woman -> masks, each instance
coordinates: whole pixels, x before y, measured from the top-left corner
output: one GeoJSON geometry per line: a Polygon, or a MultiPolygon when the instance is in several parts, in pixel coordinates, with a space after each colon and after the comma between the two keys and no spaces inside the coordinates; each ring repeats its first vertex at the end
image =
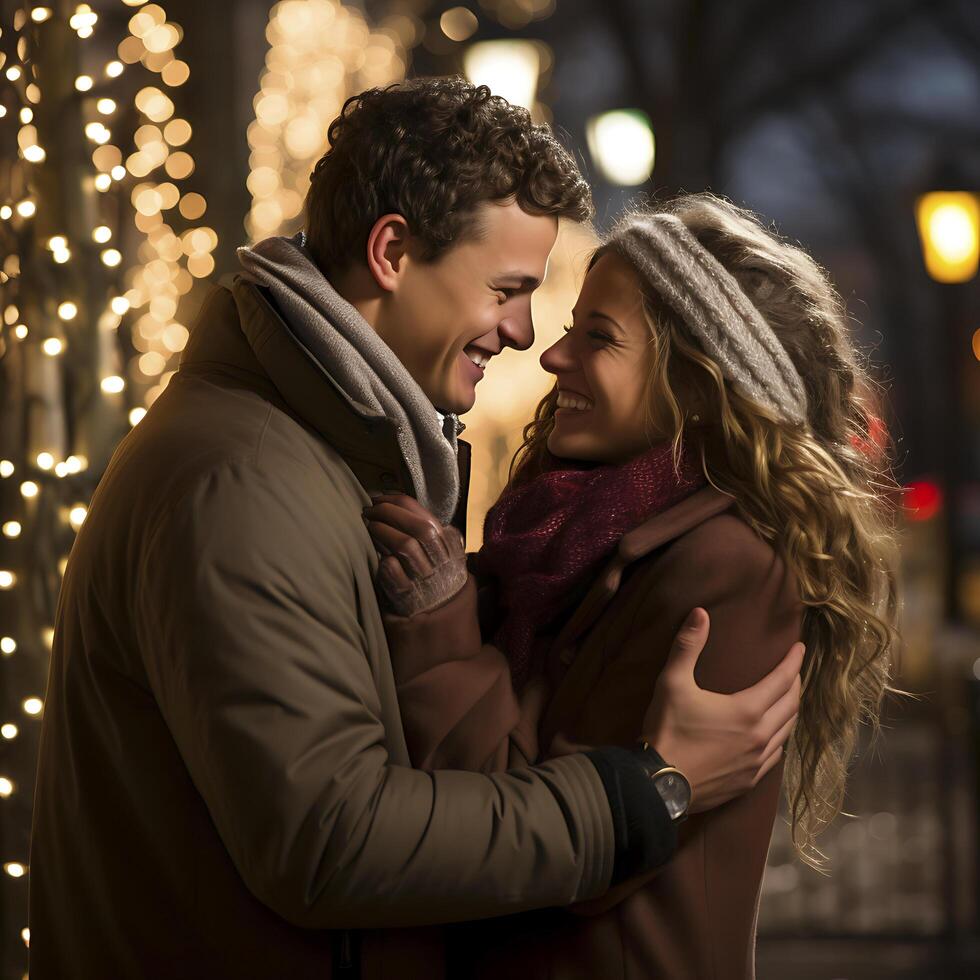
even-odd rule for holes
{"type": "MultiPolygon", "coordinates": [[[[695,671],[700,686],[724,693],[750,685],[771,669],[794,639],[806,642],[801,707],[786,759],[785,782],[795,844],[804,862],[821,863],[813,839],[840,810],[846,769],[861,718],[875,724],[890,669],[897,595],[883,461],[865,440],[871,418],[861,399],[869,387],[848,336],[842,304],[821,270],[804,252],[774,237],[749,214],[710,194],[682,196],[666,210],[629,214],[592,259],[570,329],[540,360],[557,382],[528,425],[507,486],[487,517],[484,546],[476,561],[484,635],[494,644],[481,645],[476,581],[461,576],[461,549],[450,528],[434,539],[422,508],[409,498],[382,498],[365,515],[383,558],[380,585],[393,611],[387,621],[405,727],[417,766],[504,769],[594,744],[628,744],[640,726],[673,634],[693,606],[708,610],[712,632],[695,671]]],[[[754,941],[761,882],[783,774],[782,760],[744,796],[680,824],[678,854],[659,875],[626,883],[596,902],[463,927],[459,976],[741,978],[754,976],[754,941]]]]}

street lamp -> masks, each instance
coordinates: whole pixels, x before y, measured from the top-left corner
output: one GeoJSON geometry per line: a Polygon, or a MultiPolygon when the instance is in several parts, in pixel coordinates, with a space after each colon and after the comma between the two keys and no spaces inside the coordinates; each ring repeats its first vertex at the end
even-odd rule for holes
{"type": "Polygon", "coordinates": [[[964,191],[943,191],[927,192],[918,198],[916,204],[916,219],[926,268],[930,276],[938,282],[947,283],[967,282],[977,274],[980,257],[980,195],[964,191]]]}
{"type": "Polygon", "coordinates": [[[973,540],[962,514],[964,493],[977,482],[971,462],[971,452],[963,444],[976,424],[976,408],[968,394],[974,384],[978,358],[968,356],[980,353],[973,316],[974,305],[964,291],[972,288],[965,285],[976,277],[980,263],[980,194],[969,191],[942,189],[922,193],[915,202],[915,216],[926,271],[939,286],[939,309],[943,312],[939,340],[945,376],[938,396],[942,401],[943,430],[941,434],[943,478],[946,502],[946,613],[953,622],[960,620],[963,612],[962,593],[968,579],[967,556],[977,552],[980,542],[973,540]]]}

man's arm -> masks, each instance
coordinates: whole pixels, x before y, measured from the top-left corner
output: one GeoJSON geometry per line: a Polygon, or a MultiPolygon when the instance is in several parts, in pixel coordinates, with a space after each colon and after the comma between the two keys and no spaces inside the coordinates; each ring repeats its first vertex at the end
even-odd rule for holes
{"type": "MultiPolygon", "coordinates": [[[[471,575],[462,589],[448,588],[440,605],[409,615],[384,615],[406,728],[413,750],[413,765],[435,768],[501,769],[537,760],[537,738],[529,730],[537,724],[540,706],[535,697],[515,697],[505,657],[493,647],[482,644],[476,621],[475,587],[471,575]]],[[[696,608],[674,636],[670,656],[642,725],[643,737],[687,776],[694,790],[691,812],[711,809],[752,788],[778,762],[798,709],[803,644],[794,644],[771,673],[757,684],[735,694],[719,695],[698,685],[694,675],[700,652],[708,641],[707,614],[696,608]]],[[[446,528],[412,497],[380,494],[365,514],[372,537],[382,556],[381,589],[396,596],[420,595],[419,582],[439,581],[433,573],[462,551],[454,528],[446,528]]],[[[674,608],[656,607],[655,627],[679,620],[705,589],[703,563],[696,564],[703,572],[680,581],[674,567],[660,576],[669,579],[674,608]]],[[[441,598],[432,592],[429,603],[441,598]]]]}
{"type": "MultiPolygon", "coordinates": [[[[140,650],[159,707],[230,856],[247,886],[257,897],[293,924],[314,928],[400,926],[475,918],[573,902],[605,891],[614,871],[637,874],[652,852],[670,856],[675,841],[648,818],[651,812],[666,813],[650,787],[643,786],[642,809],[631,822],[657,847],[643,847],[618,836],[602,779],[591,759],[579,754],[524,770],[487,775],[463,772],[426,773],[390,764],[377,680],[370,669],[349,556],[363,546],[361,528],[348,528],[329,506],[301,506],[323,494],[323,475],[297,467],[269,476],[248,460],[221,463],[167,510],[141,553],[135,617],[140,650]]],[[[640,766],[623,760],[611,763],[623,780],[643,780],[640,766]]]]}

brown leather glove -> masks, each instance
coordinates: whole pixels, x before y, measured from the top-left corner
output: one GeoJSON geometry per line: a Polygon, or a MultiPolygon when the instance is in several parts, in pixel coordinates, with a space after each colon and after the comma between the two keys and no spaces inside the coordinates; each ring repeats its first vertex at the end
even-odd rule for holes
{"type": "Polygon", "coordinates": [[[466,557],[462,535],[454,526],[445,526],[415,499],[405,494],[373,495],[374,504],[363,511],[368,530],[382,558],[379,566],[378,583],[382,596],[395,614],[408,617],[431,610],[449,600],[461,590],[467,579],[466,557]]]}

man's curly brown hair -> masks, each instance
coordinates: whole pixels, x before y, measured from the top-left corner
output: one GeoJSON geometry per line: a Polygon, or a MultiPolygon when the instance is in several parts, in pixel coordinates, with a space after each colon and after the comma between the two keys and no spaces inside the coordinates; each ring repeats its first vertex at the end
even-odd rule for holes
{"type": "Polygon", "coordinates": [[[588,220],[594,215],[590,190],[571,156],[547,126],[533,124],[528,111],[492,94],[487,86],[475,86],[458,77],[418,79],[387,87],[369,89],[349,99],[328,129],[329,149],[314,168],[306,201],[307,243],[318,266],[328,275],[340,272],[362,259],[370,229],[380,216],[394,212],[406,218],[411,234],[423,244],[422,261],[435,261],[452,245],[481,235],[476,209],[481,203],[514,199],[525,213],[588,220]]]}

